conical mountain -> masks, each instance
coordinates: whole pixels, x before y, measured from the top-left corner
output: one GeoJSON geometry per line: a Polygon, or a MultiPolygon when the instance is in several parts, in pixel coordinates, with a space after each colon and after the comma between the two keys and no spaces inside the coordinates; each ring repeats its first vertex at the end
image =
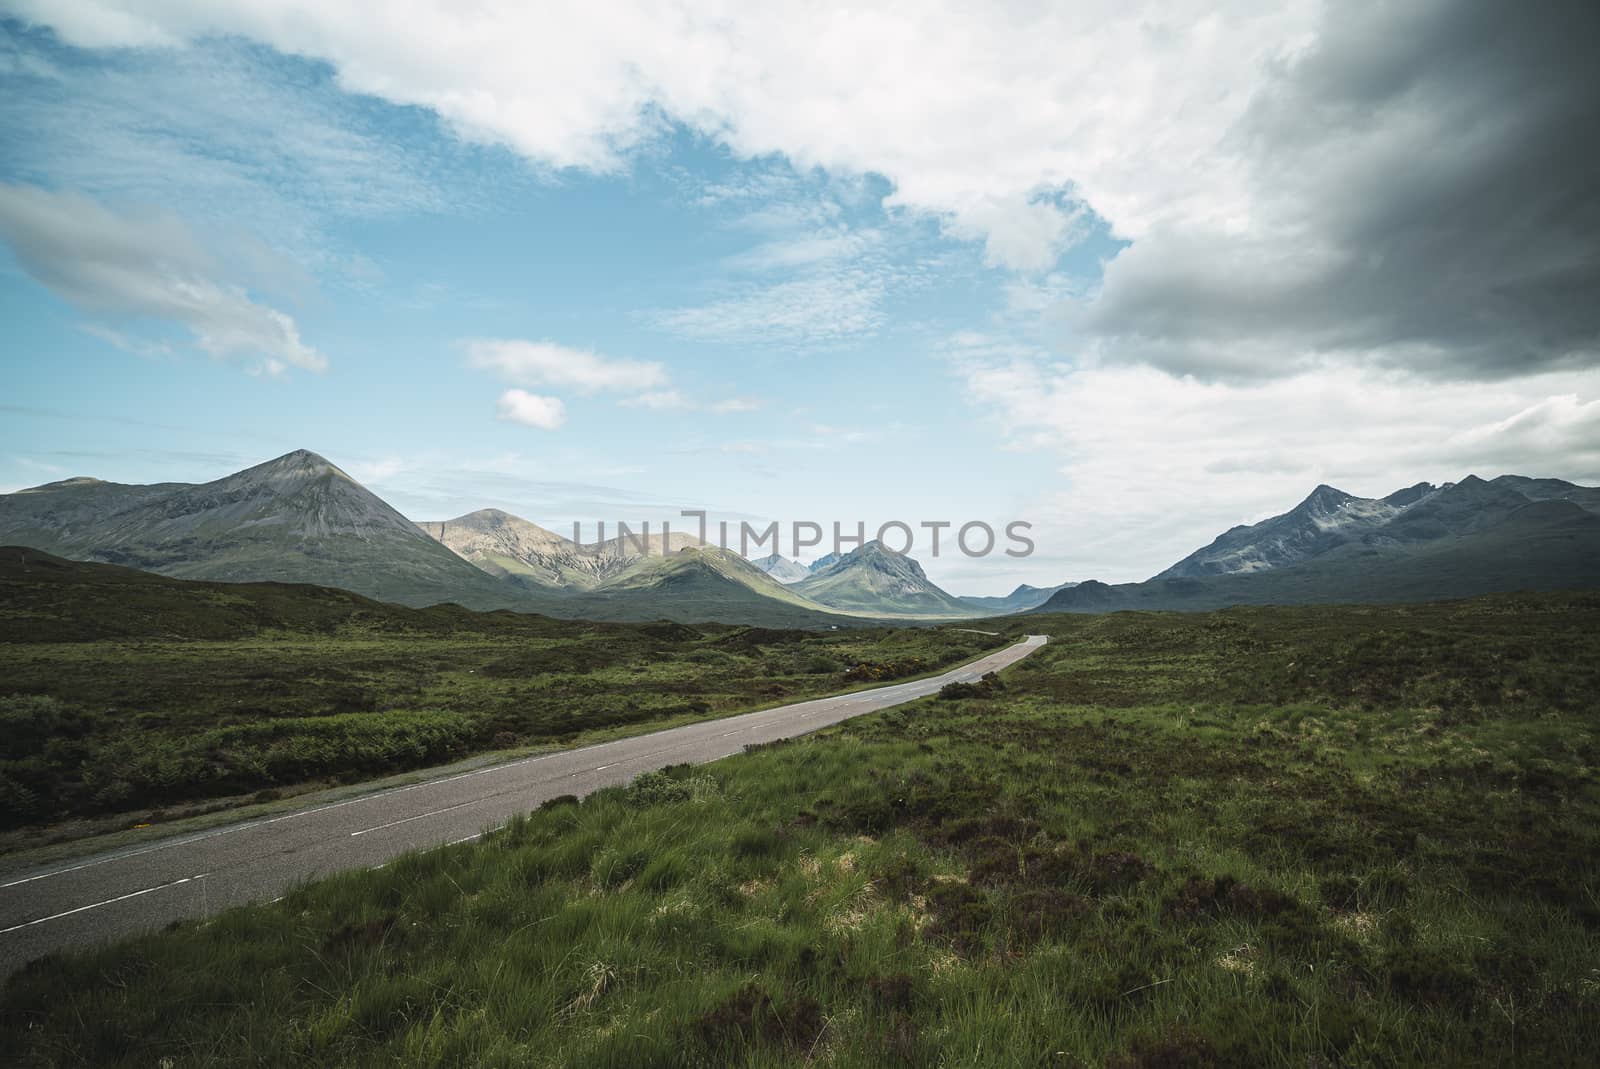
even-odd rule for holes
{"type": "Polygon", "coordinates": [[[0,497],[0,542],[27,545],[66,557],[127,565],[176,577],[236,581],[285,581],[339,587],[384,600],[416,605],[453,601],[479,608],[528,606],[518,591],[476,569],[427,536],[401,514],[326,459],[308,450],[299,450],[209,483],[131,486],[77,478],[0,497]]]}
{"type": "Polygon", "coordinates": [[[905,615],[973,615],[973,608],[939,588],[928,579],[919,563],[907,556],[889,550],[873,539],[789,588],[817,602],[845,611],[905,615]]]}

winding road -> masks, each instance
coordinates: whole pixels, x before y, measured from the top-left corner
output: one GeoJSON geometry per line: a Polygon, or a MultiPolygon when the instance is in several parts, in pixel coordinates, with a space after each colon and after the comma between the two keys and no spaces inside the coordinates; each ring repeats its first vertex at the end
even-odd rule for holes
{"type": "Polygon", "coordinates": [[[933,694],[949,682],[972,681],[1013,664],[1043,645],[1046,636],[1034,636],[937,676],[797,703],[481,768],[262,819],[242,822],[78,858],[55,866],[0,875],[0,978],[45,953],[113,940],[249,902],[271,900],[302,881],[349,869],[382,865],[403,852],[470,840],[557,795],[579,795],[628,782],[643,772],[678,763],[714,761],[740,752],[748,745],[790,737],[933,694]]]}

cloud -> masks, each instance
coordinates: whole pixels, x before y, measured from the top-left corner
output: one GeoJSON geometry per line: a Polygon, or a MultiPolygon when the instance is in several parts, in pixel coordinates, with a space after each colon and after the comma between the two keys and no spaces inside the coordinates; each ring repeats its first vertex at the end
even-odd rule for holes
{"type": "Polygon", "coordinates": [[[973,198],[966,207],[953,213],[946,229],[953,236],[970,240],[982,240],[985,247],[985,262],[990,266],[1011,268],[1032,273],[1044,272],[1056,263],[1064,249],[1081,238],[1088,231],[1083,222],[1086,212],[1081,205],[1061,206],[1044,197],[1018,195],[1003,198],[987,197],[973,198]]]}
{"type": "Polygon", "coordinates": [[[841,227],[817,232],[802,231],[764,242],[724,260],[725,267],[735,272],[750,273],[793,270],[858,258],[881,241],[881,233],[872,229],[852,231],[841,227]]]}
{"type": "MultiPolygon", "coordinates": [[[[1069,327],[1055,343],[1089,361],[1139,363],[1226,380],[1297,375],[1329,361],[1413,369],[1437,378],[1486,378],[1594,364],[1600,338],[1595,247],[1600,246],[1600,151],[1574,133],[1600,126],[1589,45],[1600,31],[1600,9],[1589,0],[1553,0],[1534,15],[1498,0],[1261,4],[1245,0],[1111,0],[989,9],[948,2],[916,6],[605,3],[561,11],[412,0],[389,6],[383,35],[351,9],[328,2],[22,0],[18,9],[82,46],[151,46],[238,34],[332,64],[345,89],[432,109],[468,141],[506,145],[541,168],[615,172],[678,123],[752,161],[774,156],[840,176],[881,174],[893,185],[887,206],[938,219],[950,235],[982,241],[990,264],[1031,273],[1046,272],[1090,211],[1132,244],[1110,264],[1101,293],[1071,300],[1069,327]]],[[[692,338],[762,340],[761,314],[840,310],[868,334],[877,325],[870,302],[848,302],[840,284],[809,280],[776,290],[754,287],[662,321],[692,338]]],[[[753,195],[737,181],[705,195],[719,201],[753,195]]]]}
{"type": "MultiPolygon", "coordinates": [[[[251,299],[244,288],[220,277],[221,268],[180,218],[166,213],[117,214],[83,195],[24,186],[0,185],[0,232],[29,276],[91,315],[151,319],[185,326],[199,349],[216,359],[254,361],[254,369],[276,374],[290,367],[321,372],[328,365],[324,356],[303,342],[291,316],[251,299]]],[[[100,335],[114,342],[124,336],[113,330],[100,335]]]]}
{"type": "MultiPolygon", "coordinates": [[[[7,129],[6,164],[10,180],[76,190],[103,202],[181,205],[186,220],[205,231],[213,247],[227,237],[227,258],[242,282],[257,290],[304,292],[313,274],[334,286],[361,287],[360,266],[353,278],[338,222],[428,211],[468,214],[527,178],[526,167],[453,138],[432,136],[441,125],[435,116],[385,107],[371,99],[338,92],[330,68],[310,58],[279,54],[238,38],[209,38],[187,47],[170,35],[167,44],[102,50],[90,55],[64,45],[54,34],[0,18],[0,52],[15,56],[0,98],[0,128],[7,129]]],[[[88,29],[116,41],[115,24],[96,14],[88,29]]]]}
{"type": "Polygon", "coordinates": [[[1213,225],[1189,217],[1151,228],[1108,266],[1100,295],[1076,305],[1073,325],[1101,360],[1142,361],[1174,371],[1228,379],[1298,374],[1327,360],[1413,369],[1437,379],[1495,379],[1538,371],[1595,366],[1600,348],[1600,147],[1573,132],[1600,128],[1600,94],[1594,90],[1592,43],[1600,33],[1600,7],[1582,0],[1542,4],[1537,17],[1495,0],[1433,0],[1402,5],[1331,4],[1309,49],[1274,67],[1219,149],[1237,162],[1247,211],[1213,225]]]}
{"type": "Polygon", "coordinates": [[[754,343],[824,347],[875,334],[887,318],[881,305],[888,285],[883,273],[869,269],[852,267],[769,284],[737,285],[731,295],[697,306],[659,312],[654,321],[660,328],[690,339],[728,343],[754,343]]]}
{"type": "Polygon", "coordinates": [[[1037,494],[1026,517],[1050,535],[1039,554],[1057,562],[1062,578],[1143,579],[1230,527],[1284,511],[1322,481],[1357,494],[1380,495],[1424,479],[1436,482],[1457,480],[1469,473],[1552,475],[1588,484],[1600,483],[1600,370],[1555,372],[1514,380],[1491,390],[1473,382],[1443,383],[1388,369],[1329,366],[1247,383],[1207,381],[1138,366],[1077,367],[973,334],[947,349],[970,403],[989,414],[1008,442],[1053,458],[1063,484],[1037,494]]]}
{"type": "Polygon", "coordinates": [[[627,168],[630,153],[680,124],[748,159],[784,155],[800,169],[820,168],[839,175],[881,174],[894,185],[892,205],[939,219],[962,233],[981,234],[993,263],[1036,271],[1065,234],[1067,211],[1054,203],[1068,192],[1133,237],[1168,215],[1224,220],[1239,215],[1230,174],[1209,157],[1219,140],[1246,108],[1266,61],[1299,46],[1312,25],[1312,0],[1279,4],[1105,0],[993,10],[949,1],[918,6],[837,4],[773,7],[728,2],[692,5],[615,2],[562,10],[411,0],[386,7],[385,33],[373,34],[369,18],[341,5],[307,0],[266,5],[243,0],[176,0],[156,8],[126,0],[21,0],[20,10],[77,43],[95,47],[241,35],[333,64],[345,89],[434,110],[468,140],[506,145],[543,168],[614,172],[627,168]]]}
{"type": "Polygon", "coordinates": [[[633,407],[657,410],[672,410],[690,407],[690,402],[678,390],[667,390],[643,394],[621,400],[619,404],[625,407],[633,407]]]}
{"type": "Polygon", "coordinates": [[[640,408],[662,411],[703,411],[718,415],[736,414],[754,411],[763,406],[759,398],[737,397],[709,403],[699,403],[674,389],[643,394],[623,399],[617,403],[623,407],[640,408]]]}
{"type": "Polygon", "coordinates": [[[466,343],[468,362],[474,367],[495,372],[508,381],[524,386],[574,389],[581,393],[651,391],[668,387],[667,373],[661,363],[606,357],[589,350],[575,348],[548,341],[531,341],[508,339],[476,339],[466,343]]]}
{"type": "Polygon", "coordinates": [[[559,398],[537,395],[521,389],[509,389],[501,395],[497,408],[497,417],[503,421],[514,422],[546,430],[556,430],[566,422],[565,406],[559,398]]]}

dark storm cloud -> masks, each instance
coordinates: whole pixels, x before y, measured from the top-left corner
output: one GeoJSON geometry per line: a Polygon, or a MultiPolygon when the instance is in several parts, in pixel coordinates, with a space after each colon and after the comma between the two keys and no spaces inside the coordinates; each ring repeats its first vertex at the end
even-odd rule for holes
{"type": "Polygon", "coordinates": [[[1251,219],[1229,234],[1176,226],[1147,233],[1110,266],[1102,295],[1072,318],[1110,360],[1140,361],[1213,379],[1285,374],[1322,358],[1405,367],[1438,378],[1491,378],[1600,363],[1600,81],[1594,56],[1600,37],[1600,2],[1555,0],[1521,5],[1494,0],[1421,4],[1331,4],[1314,46],[1275,71],[1223,148],[1249,175],[1251,219]]]}

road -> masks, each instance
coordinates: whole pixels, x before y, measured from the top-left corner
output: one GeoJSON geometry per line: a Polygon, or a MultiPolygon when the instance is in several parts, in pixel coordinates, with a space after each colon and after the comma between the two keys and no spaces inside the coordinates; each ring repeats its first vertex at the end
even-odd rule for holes
{"type": "Polygon", "coordinates": [[[937,676],[693,724],[620,740],[513,761],[268,818],[238,823],[83,857],[46,868],[7,874],[0,883],[0,977],[49,952],[93,945],[253,901],[271,900],[299,882],[348,869],[381,865],[406,851],[470,840],[555,796],[586,794],[605,787],[625,784],[641,773],[673,764],[710,762],[741,752],[745,746],[794,736],[933,694],[950,681],[972,681],[1020,660],[1046,642],[1045,636],[1027,636],[1023,641],[937,676]]]}

